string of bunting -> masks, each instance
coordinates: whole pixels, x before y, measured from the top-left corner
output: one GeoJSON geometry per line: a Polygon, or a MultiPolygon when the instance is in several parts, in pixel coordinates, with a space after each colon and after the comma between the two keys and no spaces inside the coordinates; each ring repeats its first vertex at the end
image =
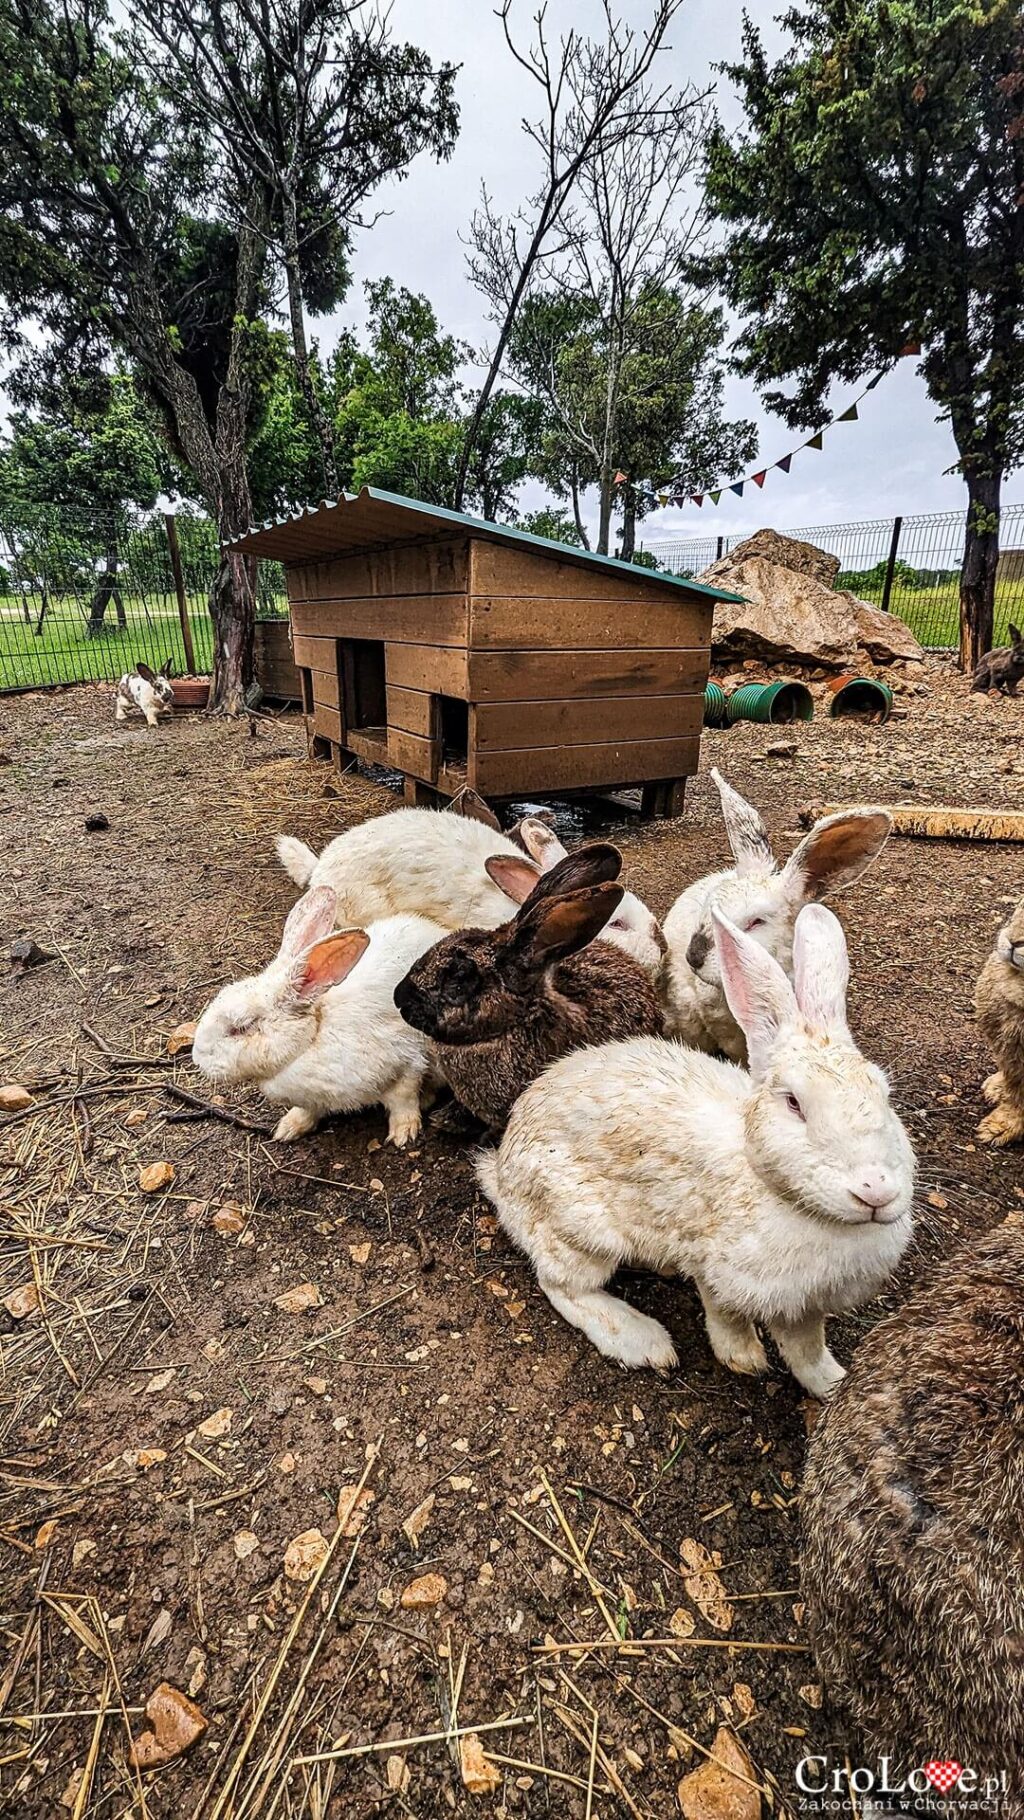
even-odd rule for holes
{"type": "MultiPolygon", "coordinates": [[[[874,375],[862,391],[846,408],[805,441],[775,462],[734,482],[700,493],[687,493],[670,486],[663,491],[634,485],[634,491],[661,507],[669,505],[681,506],[690,502],[701,508],[706,500],[716,507],[726,490],[742,498],[745,487],[752,484],[762,489],[769,473],[778,470],[788,475],[794,456],[807,449],[821,451],[825,433],[837,425],[858,420],[858,407],[865,397],[879,384],[885,373],[885,368],[874,375]]],[[[901,356],[920,353],[919,344],[909,343],[901,351],[901,356]]],[[[620,470],[614,477],[615,485],[631,485],[627,475],[620,470]]]]}

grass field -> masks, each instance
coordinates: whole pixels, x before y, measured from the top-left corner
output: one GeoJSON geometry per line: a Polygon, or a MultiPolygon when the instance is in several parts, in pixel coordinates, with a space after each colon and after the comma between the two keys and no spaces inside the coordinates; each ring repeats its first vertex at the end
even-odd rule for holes
{"type": "MultiPolygon", "coordinates": [[[[31,618],[26,623],[22,601],[0,596],[0,690],[83,681],[114,681],[140,659],[156,667],[171,655],[179,673],[185,668],[183,641],[175,602],[125,596],[125,628],[118,628],[114,607],[108,607],[104,631],[97,637],[86,636],[86,611],[77,603],[62,599],[51,604],[37,637],[38,596],[29,602],[31,618]]],[[[958,585],[953,581],[931,588],[895,587],[890,610],[907,623],[925,648],[953,647],[958,643],[958,585]]],[[[203,595],[189,595],[189,615],[197,670],[206,672],[212,663],[212,628],[203,595]]],[[[1007,643],[1009,619],[1024,619],[1024,579],[997,584],[995,644],[1007,643]]],[[[880,591],[862,587],[862,597],[879,603],[880,591]]]]}
{"type": "MultiPolygon", "coordinates": [[[[114,681],[140,659],[156,668],[170,656],[179,674],[185,670],[185,652],[176,604],[127,596],[124,600],[126,625],[120,629],[113,606],[108,607],[104,631],[96,637],[87,636],[85,612],[66,600],[54,603],[46,614],[37,637],[35,617],[26,624],[22,603],[7,597],[0,598],[0,690],[83,681],[114,681]]],[[[189,596],[189,618],[197,671],[207,673],[212,663],[212,628],[204,596],[189,596]]],[[[38,598],[30,602],[30,611],[39,614],[38,598]]]]}

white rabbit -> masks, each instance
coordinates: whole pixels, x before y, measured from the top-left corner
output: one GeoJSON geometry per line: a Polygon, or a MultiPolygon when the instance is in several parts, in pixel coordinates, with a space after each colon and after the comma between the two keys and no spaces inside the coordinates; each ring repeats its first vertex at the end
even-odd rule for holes
{"type": "Polygon", "coordinates": [[[844,1374],[825,1344],[824,1316],[857,1307],[881,1291],[911,1237],[914,1157],[906,1132],[891,1106],[885,1077],[858,1052],[846,1024],[847,953],[840,924],[825,906],[811,905],[797,917],[794,941],[795,989],[761,945],[713,913],[725,994],[750,1046],[750,1073],[675,1043],[645,1037],[576,1052],[555,1063],[517,1100],[499,1150],[480,1154],[476,1173],[505,1230],[529,1254],[548,1300],[605,1354],[629,1366],[670,1367],[677,1357],[666,1328],[606,1292],[604,1284],[626,1262],[693,1277],[700,1292],[714,1355],[733,1371],[759,1372],[768,1362],[754,1323],[764,1323],[800,1384],[816,1398],[827,1395],[844,1374]]]}
{"type": "MultiPolygon", "coordinates": [[[[605,924],[601,939],[610,940],[631,956],[653,978],[661,973],[667,946],[660,924],[645,904],[631,892],[625,891],[615,915],[605,924]]],[[[567,850],[555,832],[541,818],[527,817],[518,824],[517,831],[527,851],[538,864],[542,873],[546,873],[567,856],[567,850]]]]}
{"type": "Polygon", "coordinates": [[[720,793],[727,835],[736,863],[735,868],[701,878],[679,895],[664,921],[668,949],[663,978],[667,1034],[708,1053],[720,1052],[740,1063],[746,1062],[744,1037],[726,1002],[713,936],[712,915],[715,910],[755,939],[790,974],[794,925],[801,907],[856,881],[876,859],[890,833],[891,819],[883,810],[866,809],[837,813],[818,822],[779,871],[766,828],[756,811],[713,768],[711,773],[720,793]]]}
{"type": "Polygon", "coordinates": [[[421,1091],[436,1081],[428,1039],[405,1024],[394,1004],[394,989],[416,959],[446,933],[436,924],[418,916],[399,916],[370,923],[369,928],[335,931],[336,899],[329,887],[319,886],[306,893],[288,914],[278,955],[260,975],[226,986],[205,1010],[196,1029],[191,1055],[202,1072],[218,1082],[257,1084],[268,1101],[288,1106],[273,1135],[283,1143],[307,1135],[327,1113],[356,1111],[383,1102],[388,1113],[388,1139],[400,1148],[419,1133],[421,1091]]]}
{"type": "Polygon", "coordinates": [[[159,717],[173,713],[174,692],[170,679],[173,674],[173,661],[168,657],[157,674],[143,661],[136,662],[134,671],[120,676],[115,692],[115,718],[119,723],[125,720],[130,706],[142,713],[150,727],[156,727],[159,717]]]}
{"type": "MultiPolygon", "coordinates": [[[[330,842],[318,858],[306,843],[286,835],[277,836],[276,849],[281,863],[299,886],[328,886],[336,892],[338,923],[346,926],[408,911],[441,923],[445,932],[468,927],[493,929],[509,920],[511,902],[520,903],[531,885],[528,877],[521,893],[506,892],[488,873],[485,862],[499,856],[515,858],[519,875],[529,868],[534,881],[565,855],[561,844],[540,863],[524,858],[523,847],[479,819],[429,809],[403,808],[353,827],[330,842]]],[[[639,933],[655,920],[636,899],[623,927],[609,925],[605,936],[654,972],[663,961],[653,936],[639,933]]]]}

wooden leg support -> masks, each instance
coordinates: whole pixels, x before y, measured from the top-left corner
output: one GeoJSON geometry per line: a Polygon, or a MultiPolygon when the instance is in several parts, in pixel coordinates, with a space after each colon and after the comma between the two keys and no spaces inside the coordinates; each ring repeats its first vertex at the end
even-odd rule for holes
{"type": "Polygon", "coordinates": [[[674,778],[647,783],[642,786],[641,797],[641,818],[646,819],[663,819],[677,817],[683,814],[686,778],[674,778]]]}
{"type": "Polygon", "coordinates": [[[313,758],[330,763],[332,756],[332,743],[329,738],[313,733],[310,739],[310,753],[313,758]]]}
{"type": "Polygon", "coordinates": [[[440,793],[430,785],[419,779],[407,775],[404,777],[403,794],[405,803],[412,806],[435,808],[441,806],[443,799],[440,793]]]}

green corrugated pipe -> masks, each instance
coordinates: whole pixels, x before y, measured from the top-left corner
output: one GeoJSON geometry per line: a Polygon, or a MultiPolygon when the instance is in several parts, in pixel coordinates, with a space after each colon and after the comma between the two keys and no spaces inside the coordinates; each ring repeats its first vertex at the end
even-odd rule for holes
{"type": "Polygon", "coordinates": [[[893,692],[886,683],[875,678],[848,676],[840,678],[829,686],[832,691],[830,710],[831,717],[838,718],[848,715],[868,714],[873,719],[877,715],[879,724],[884,724],[891,715],[893,704],[893,692]]]}
{"type": "Polygon", "coordinates": [[[723,727],[727,721],[727,700],[724,689],[717,682],[709,681],[706,686],[704,694],[704,710],[703,717],[704,725],[711,727],[723,727]]]}
{"type": "Polygon", "coordinates": [[[813,717],[813,697],[804,684],[790,679],[781,679],[767,684],[753,683],[741,686],[730,697],[728,703],[728,724],[743,720],[760,723],[787,724],[797,720],[810,721],[813,717]]]}

